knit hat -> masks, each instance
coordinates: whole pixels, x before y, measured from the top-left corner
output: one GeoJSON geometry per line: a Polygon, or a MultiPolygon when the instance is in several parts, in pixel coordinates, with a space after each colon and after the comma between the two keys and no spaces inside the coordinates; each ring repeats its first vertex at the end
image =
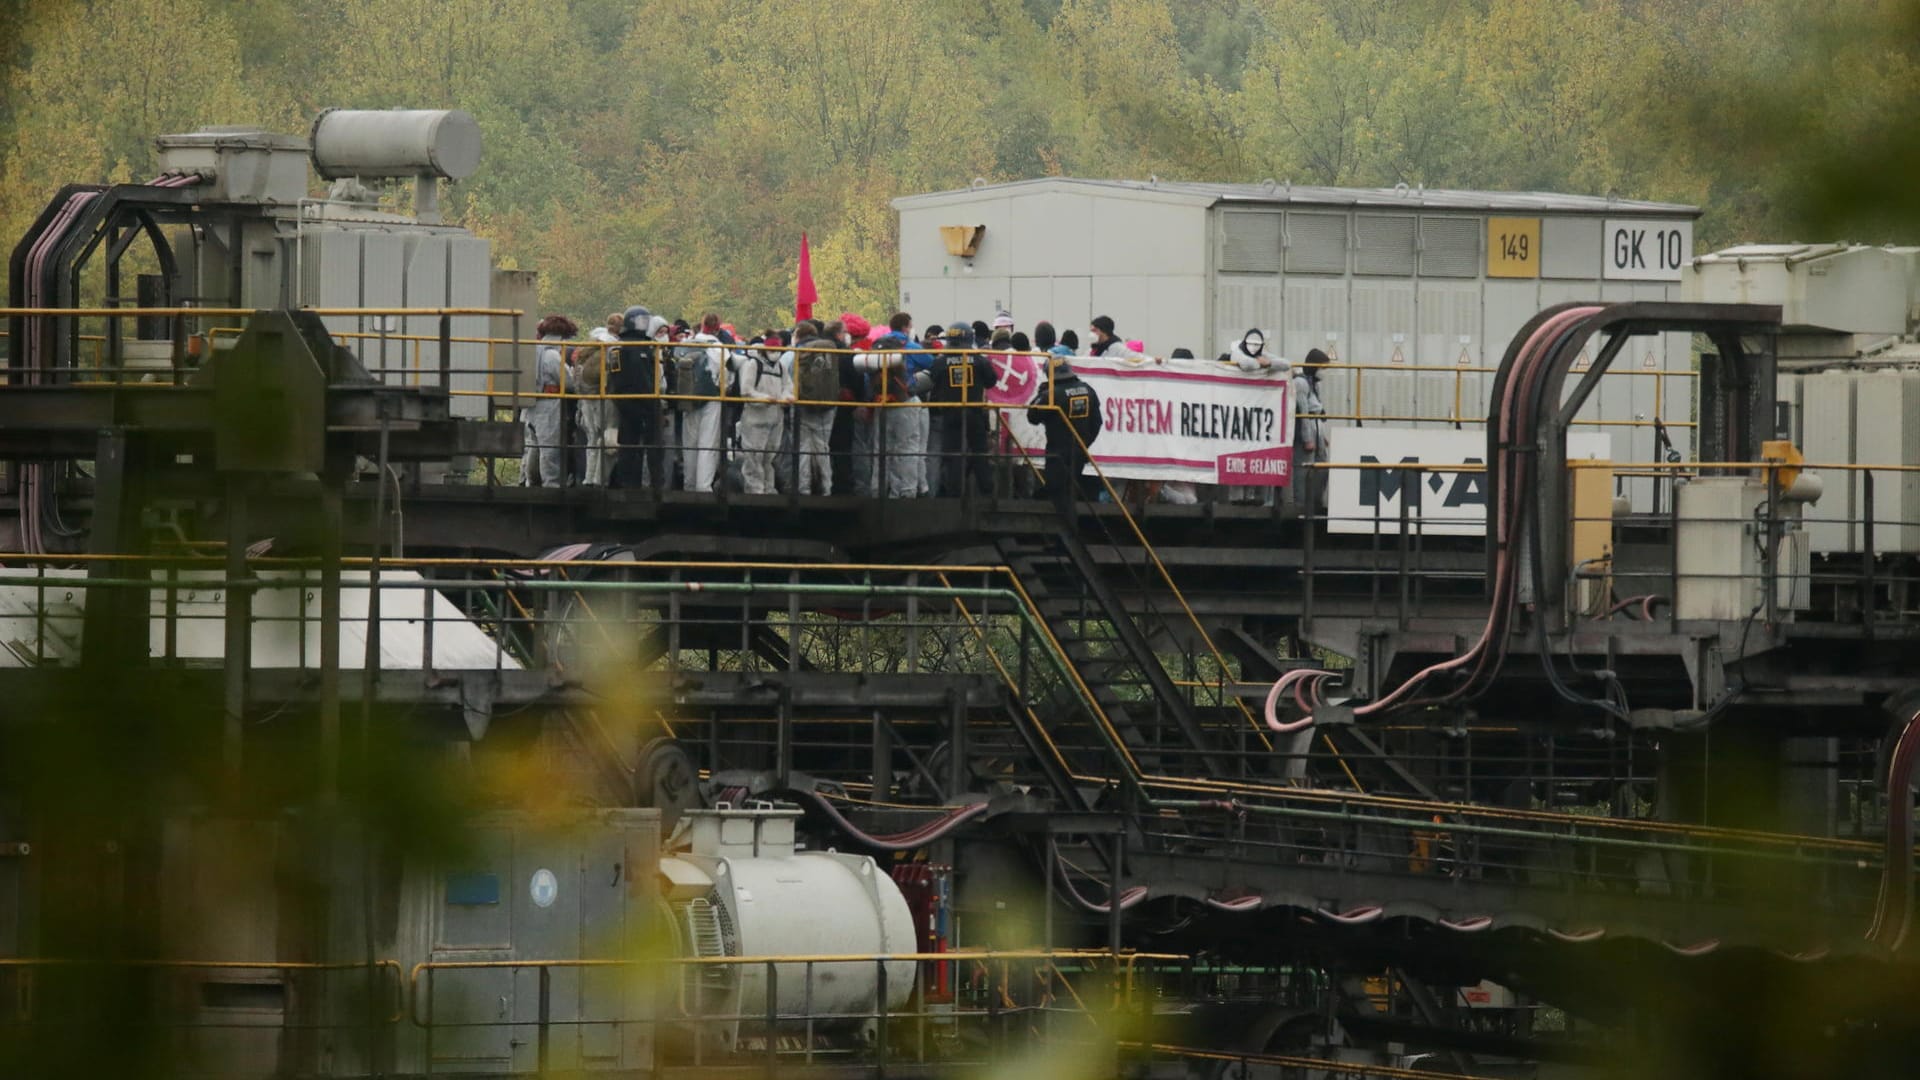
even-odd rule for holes
{"type": "Polygon", "coordinates": [[[992,329],[1010,329],[1015,325],[1014,320],[1010,313],[1001,310],[996,316],[992,323],[992,329]]]}
{"type": "Polygon", "coordinates": [[[853,339],[858,340],[868,337],[873,328],[870,322],[864,318],[854,313],[843,313],[840,317],[840,321],[847,332],[853,339]]]}
{"type": "Polygon", "coordinates": [[[1137,339],[1126,341],[1124,346],[1135,353],[1145,353],[1144,341],[1137,339]]]}
{"type": "Polygon", "coordinates": [[[1115,335],[1115,322],[1110,316],[1102,315],[1094,318],[1089,325],[1107,335],[1115,335]]]}
{"type": "Polygon", "coordinates": [[[1173,350],[1170,359],[1195,359],[1194,355],[1190,349],[1182,347],[1173,350]]]}

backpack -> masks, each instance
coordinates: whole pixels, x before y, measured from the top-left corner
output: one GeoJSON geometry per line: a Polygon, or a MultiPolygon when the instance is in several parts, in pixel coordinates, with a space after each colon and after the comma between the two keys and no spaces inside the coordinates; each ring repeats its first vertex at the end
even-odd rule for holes
{"type": "Polygon", "coordinates": [[[685,365],[680,384],[682,388],[680,392],[704,398],[720,396],[720,386],[715,372],[714,351],[709,346],[686,351],[691,354],[682,361],[685,365]]]}
{"type": "MultiPolygon", "coordinates": [[[[804,401],[819,403],[839,401],[841,387],[839,366],[835,354],[816,351],[801,351],[796,353],[796,378],[799,398],[804,401]]],[[[825,339],[816,339],[821,345],[832,345],[825,339]]]]}

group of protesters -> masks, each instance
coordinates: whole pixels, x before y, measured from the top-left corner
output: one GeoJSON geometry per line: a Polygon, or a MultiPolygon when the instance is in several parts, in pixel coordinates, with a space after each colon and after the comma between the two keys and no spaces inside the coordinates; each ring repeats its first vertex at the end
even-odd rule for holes
{"type": "MultiPolygon", "coordinates": [[[[1021,408],[1046,436],[1045,492],[1064,508],[1077,489],[1092,495],[1084,453],[1100,432],[1099,396],[1072,371],[1075,355],[1140,364],[1156,363],[1140,340],[1123,340],[1108,315],[1090,320],[1084,352],[1077,332],[1040,322],[1024,332],[1005,311],[992,320],[917,328],[911,314],[897,311],[879,326],[851,311],[831,320],[800,319],[788,329],[766,329],[746,339],[714,313],[691,325],[637,305],[609,317],[580,343],[578,326],[564,315],[548,315],[537,326],[536,395],[523,410],[526,440],[522,483],[546,487],[569,483],[678,490],[906,498],[992,492],[994,448],[1008,449],[998,409],[985,407],[1004,370],[993,361],[1014,353],[1045,357],[1046,376],[1023,403],[996,395],[1001,408],[1021,408]]],[[[1313,362],[1294,374],[1297,461],[1325,456],[1313,362]]],[[[1266,355],[1264,335],[1252,330],[1220,361],[1281,376],[1293,369],[1287,360],[1266,355]]],[[[1015,491],[1034,490],[1025,470],[1016,470],[1015,491]]],[[[1182,348],[1171,359],[1192,359],[1182,348]]]]}

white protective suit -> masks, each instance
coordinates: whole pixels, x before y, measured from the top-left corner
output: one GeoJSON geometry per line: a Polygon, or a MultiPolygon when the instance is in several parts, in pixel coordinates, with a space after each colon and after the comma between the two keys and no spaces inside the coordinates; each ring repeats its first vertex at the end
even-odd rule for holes
{"type": "MultiPolygon", "coordinates": [[[[522,464],[522,483],[527,486],[559,486],[562,482],[561,426],[562,402],[557,396],[536,398],[524,409],[525,445],[522,464]]],[[[564,361],[559,342],[565,339],[550,334],[540,339],[536,367],[536,389],[543,394],[557,394],[562,390],[564,361]]]]}
{"type": "MultiPolygon", "coordinates": [[[[714,489],[720,457],[723,404],[718,400],[685,403],[682,438],[682,470],[687,491],[708,492],[714,489]]],[[[693,335],[691,342],[710,346],[694,352],[695,365],[705,365],[717,386],[724,386],[726,379],[726,357],[718,338],[704,332],[693,335]]],[[[696,393],[692,387],[682,387],[678,392],[684,394],[696,393]]]]}
{"type": "MultiPolygon", "coordinates": [[[[1285,378],[1293,369],[1293,365],[1285,357],[1271,357],[1265,350],[1266,341],[1263,331],[1251,328],[1226,356],[1241,371],[1249,373],[1272,373],[1285,378]]],[[[1230,488],[1233,493],[1232,501],[1244,505],[1271,505],[1274,492],[1268,488],[1230,488]]]]}
{"type": "MultiPolygon", "coordinates": [[[[875,478],[869,494],[895,498],[912,498],[924,493],[927,408],[875,407],[873,424],[875,478]],[[884,459],[884,473],[879,469],[884,459]]],[[[918,405],[920,401],[904,384],[910,382],[904,372],[906,354],[902,351],[875,351],[855,355],[854,362],[856,369],[873,375],[875,384],[885,389],[877,396],[884,402],[918,405]]],[[[908,344],[904,340],[883,338],[875,346],[877,350],[902,349],[908,344]]]]}
{"type": "MultiPolygon", "coordinates": [[[[612,401],[583,395],[599,395],[607,391],[605,374],[610,349],[593,347],[586,350],[586,359],[577,369],[570,390],[583,396],[576,401],[576,425],[581,443],[586,449],[586,460],[582,484],[604,485],[610,467],[612,448],[617,445],[617,434],[609,434],[609,429],[618,429],[612,401]]],[[[589,340],[598,343],[618,343],[618,338],[605,327],[595,327],[589,333],[589,340]]]]}
{"type": "Polygon", "coordinates": [[[736,375],[744,405],[736,428],[742,457],[742,478],[747,494],[772,494],[776,492],[774,470],[781,443],[787,405],[795,395],[790,365],[791,353],[781,355],[772,351],[755,348],[733,352],[728,360],[736,375]]]}

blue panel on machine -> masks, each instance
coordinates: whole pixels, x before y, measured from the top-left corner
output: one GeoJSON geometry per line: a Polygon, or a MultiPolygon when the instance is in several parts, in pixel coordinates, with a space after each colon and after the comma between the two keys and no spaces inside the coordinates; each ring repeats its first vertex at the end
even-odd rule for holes
{"type": "Polygon", "coordinates": [[[466,873],[462,874],[448,874],[445,879],[445,902],[450,905],[475,906],[499,904],[500,900],[500,880],[498,874],[484,873],[466,873]]]}

